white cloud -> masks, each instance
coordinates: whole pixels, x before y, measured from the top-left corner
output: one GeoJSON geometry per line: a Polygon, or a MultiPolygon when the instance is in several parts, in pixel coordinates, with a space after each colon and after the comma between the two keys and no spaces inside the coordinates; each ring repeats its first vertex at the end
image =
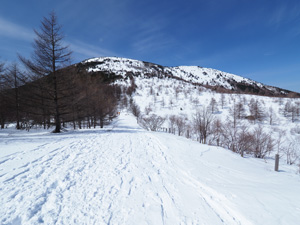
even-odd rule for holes
{"type": "Polygon", "coordinates": [[[155,16],[150,19],[140,24],[139,23],[139,28],[137,30],[133,45],[132,46],[135,51],[140,52],[144,52],[160,50],[164,48],[168,47],[174,44],[174,38],[171,37],[165,33],[166,28],[167,24],[164,18],[160,17],[155,17],[155,16]]]}
{"type": "Polygon", "coordinates": [[[25,27],[6,20],[0,17],[0,36],[2,36],[16,39],[28,41],[32,41],[34,38],[34,31],[25,27]]]}

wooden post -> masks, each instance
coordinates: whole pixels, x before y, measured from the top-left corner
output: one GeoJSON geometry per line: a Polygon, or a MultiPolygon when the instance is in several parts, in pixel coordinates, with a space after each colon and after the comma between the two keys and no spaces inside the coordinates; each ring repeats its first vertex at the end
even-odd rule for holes
{"type": "Polygon", "coordinates": [[[276,154],[275,157],[275,171],[277,171],[278,173],[279,165],[279,154],[276,154]]]}

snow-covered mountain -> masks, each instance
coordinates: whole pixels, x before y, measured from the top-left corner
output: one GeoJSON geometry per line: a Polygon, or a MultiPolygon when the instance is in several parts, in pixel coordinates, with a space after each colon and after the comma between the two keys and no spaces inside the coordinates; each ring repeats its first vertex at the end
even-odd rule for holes
{"type": "Polygon", "coordinates": [[[137,60],[115,57],[100,57],[86,60],[80,63],[76,64],[77,67],[82,68],[91,73],[103,72],[110,75],[119,78],[125,78],[129,76],[141,76],[150,77],[154,76],[162,78],[165,77],[170,77],[176,79],[180,79],[194,84],[201,85],[215,89],[233,92],[248,93],[272,96],[285,96],[293,92],[279,88],[270,86],[236,75],[209,68],[205,68],[197,66],[189,66],[167,67],[152,63],[137,60]]]}
{"type": "MultiPolygon", "coordinates": [[[[297,225],[300,220],[299,196],[300,150],[300,99],[262,96],[230,93],[218,93],[210,89],[223,87],[230,91],[242,91],[242,85],[255,89],[273,91],[273,96],[281,90],[238,76],[211,69],[196,67],[167,67],[135,60],[120,58],[97,58],[84,61],[71,67],[72,71],[81,75],[76,84],[87,78],[102,77],[104,81],[114,81],[120,92],[117,117],[102,129],[98,128],[100,123],[92,129],[88,129],[92,116],[97,120],[98,113],[88,114],[87,118],[80,116],[72,124],[66,120],[64,133],[58,134],[41,128],[38,123],[29,131],[14,129],[15,124],[7,124],[7,129],[0,129],[0,202],[4,207],[0,207],[0,224],[182,224],[216,224],[225,225],[256,224],[277,225],[282,224],[297,225]],[[198,129],[197,117],[201,119],[210,114],[211,123],[205,144],[199,144],[201,135],[198,129]],[[164,122],[154,133],[146,123],[149,118],[162,118],[164,122]],[[274,154],[280,154],[280,172],[274,172],[274,154]],[[141,115],[134,117],[131,114],[134,105],[138,106],[141,115]],[[262,152],[263,156],[256,154],[256,150],[262,152]],[[128,92],[133,85],[134,91],[128,92]]],[[[76,104],[76,100],[79,95],[75,95],[74,115],[87,105],[76,104]]],[[[91,78],[85,87],[94,90],[103,87],[96,84],[90,88],[93,81],[91,78]]]]}

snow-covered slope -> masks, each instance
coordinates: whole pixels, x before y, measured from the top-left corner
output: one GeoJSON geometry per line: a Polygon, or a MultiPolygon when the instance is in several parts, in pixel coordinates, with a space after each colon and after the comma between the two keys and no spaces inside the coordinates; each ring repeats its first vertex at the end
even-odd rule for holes
{"type": "Polygon", "coordinates": [[[244,83],[250,85],[256,85],[260,87],[263,87],[264,85],[258,82],[232,74],[213,69],[209,68],[204,68],[197,66],[180,66],[178,67],[169,68],[169,69],[174,75],[190,82],[195,83],[205,84],[213,86],[222,86],[226,88],[227,89],[232,89],[234,88],[231,84],[230,82],[244,83]]]}
{"type": "Polygon", "coordinates": [[[286,166],[282,166],[280,173],[273,172],[273,163],[251,158],[243,158],[225,149],[204,145],[172,134],[148,132],[140,128],[132,116],[122,113],[114,125],[103,130],[85,130],[68,132],[60,135],[41,132],[32,133],[7,129],[0,131],[0,202],[2,206],[0,210],[0,224],[7,224],[154,224],[215,224],[238,225],[258,224],[271,225],[282,224],[297,225],[300,220],[299,194],[300,178],[286,166]]]}
{"type": "Polygon", "coordinates": [[[217,88],[223,88],[232,91],[244,92],[265,95],[285,95],[289,93],[289,91],[274,87],[269,86],[240,76],[228,73],[213,69],[196,66],[165,67],[157,64],[130,59],[114,57],[102,57],[98,58],[94,58],[86,60],[76,65],[85,67],[86,71],[91,72],[105,72],[121,76],[123,78],[130,75],[135,76],[142,76],[151,77],[155,76],[160,77],[169,77],[177,79],[181,79],[196,84],[205,85],[217,88]]]}

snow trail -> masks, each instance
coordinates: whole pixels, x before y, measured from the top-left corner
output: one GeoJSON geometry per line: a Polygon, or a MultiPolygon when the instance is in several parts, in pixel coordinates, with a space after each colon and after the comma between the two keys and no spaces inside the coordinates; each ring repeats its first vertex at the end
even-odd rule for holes
{"type": "MultiPolygon", "coordinates": [[[[254,224],[238,211],[238,207],[225,196],[203,182],[197,177],[193,175],[192,170],[183,167],[174,155],[170,146],[155,134],[142,130],[132,116],[122,116],[113,128],[96,132],[88,131],[69,134],[46,136],[28,148],[0,158],[1,165],[0,190],[0,202],[5,206],[0,209],[1,224],[144,224],[247,224],[254,224]]],[[[2,140],[8,146],[14,142],[21,141],[16,137],[10,137],[2,140]]],[[[201,154],[206,154],[207,148],[201,154]]],[[[210,169],[208,164],[206,169],[210,169]]]]}

